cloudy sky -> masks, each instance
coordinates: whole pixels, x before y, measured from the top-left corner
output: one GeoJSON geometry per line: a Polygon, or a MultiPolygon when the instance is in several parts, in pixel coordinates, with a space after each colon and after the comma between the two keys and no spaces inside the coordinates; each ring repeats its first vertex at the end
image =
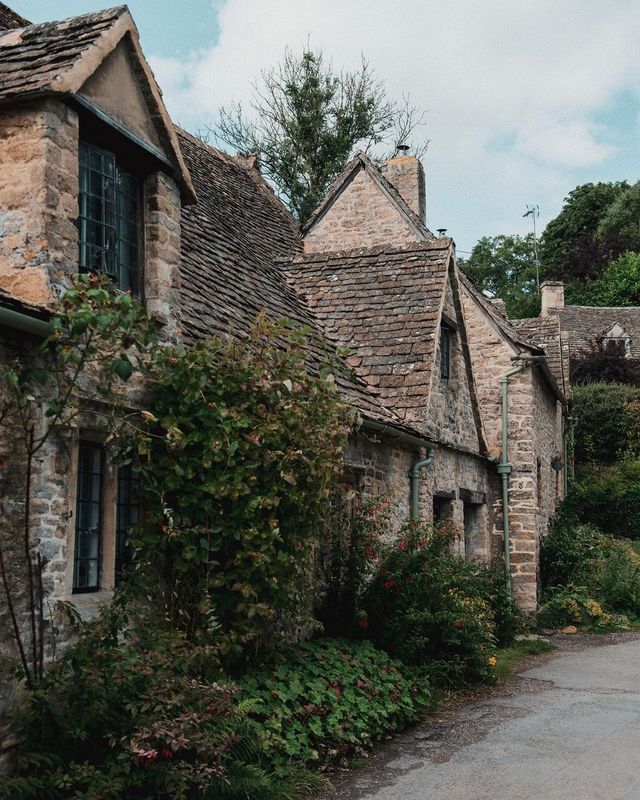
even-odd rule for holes
{"type": "MultiPolygon", "coordinates": [[[[395,98],[409,92],[413,102],[428,111],[424,135],[431,140],[424,162],[427,175],[427,222],[432,229],[447,228],[461,251],[469,250],[481,235],[528,232],[530,221],[522,218],[526,204],[539,204],[541,226],[559,212],[564,196],[579,182],[640,179],[640,0],[458,0],[196,0],[130,0],[129,6],[140,31],[142,46],[154,70],[173,118],[192,131],[215,120],[218,106],[248,97],[251,82],[262,69],[278,62],[285,47],[301,48],[309,37],[312,45],[323,50],[337,68],[356,68],[363,52],[395,98]]],[[[96,10],[99,0],[8,0],[18,12],[35,22],[96,10]]]]}

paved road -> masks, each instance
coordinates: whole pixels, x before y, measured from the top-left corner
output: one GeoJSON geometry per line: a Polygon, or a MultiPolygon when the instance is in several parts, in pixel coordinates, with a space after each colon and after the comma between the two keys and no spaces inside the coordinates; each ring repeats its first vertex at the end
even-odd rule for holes
{"type": "Polygon", "coordinates": [[[640,800],[640,635],[624,634],[607,637],[558,637],[559,651],[538,661],[498,690],[448,711],[437,713],[432,723],[409,732],[380,749],[366,766],[349,774],[330,796],[332,800],[640,800]]]}

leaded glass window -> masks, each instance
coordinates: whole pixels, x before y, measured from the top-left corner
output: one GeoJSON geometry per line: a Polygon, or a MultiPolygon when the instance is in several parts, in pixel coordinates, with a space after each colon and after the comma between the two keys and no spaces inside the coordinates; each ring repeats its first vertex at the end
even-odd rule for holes
{"type": "Polygon", "coordinates": [[[440,370],[441,378],[446,379],[450,378],[450,361],[451,329],[446,324],[442,324],[440,331],[440,370]]]}
{"type": "Polygon", "coordinates": [[[130,465],[119,468],[118,473],[117,503],[115,576],[116,582],[121,579],[123,567],[129,562],[131,556],[128,541],[128,535],[130,528],[138,523],[139,519],[138,491],[139,485],[139,475],[130,465]]]}
{"type": "Polygon", "coordinates": [[[103,510],[103,478],[104,464],[102,447],[98,443],[88,442],[81,442],[79,446],[77,485],[74,570],[73,592],[89,592],[98,590],[100,585],[101,533],[103,510]]]}
{"type": "Polygon", "coordinates": [[[139,184],[135,177],[121,169],[114,154],[82,141],[79,148],[80,159],[79,170],[79,265],[81,271],[101,271],[110,276],[122,291],[130,290],[135,296],[139,294],[138,277],[138,213],[139,184]]]}

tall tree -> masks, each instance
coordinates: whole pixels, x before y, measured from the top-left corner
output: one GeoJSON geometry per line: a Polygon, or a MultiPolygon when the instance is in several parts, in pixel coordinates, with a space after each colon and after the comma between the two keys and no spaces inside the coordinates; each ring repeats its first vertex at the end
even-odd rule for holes
{"type": "Polygon", "coordinates": [[[632,251],[640,254],[640,180],[626,191],[619,194],[607,208],[598,226],[597,235],[603,247],[609,247],[608,258],[614,258],[625,252],[632,251]]]}
{"type": "Polygon", "coordinates": [[[468,259],[460,261],[461,267],[479,289],[489,296],[503,299],[506,305],[507,315],[512,318],[536,316],[540,308],[535,259],[533,233],[524,237],[503,235],[481,238],[474,247],[468,259]]]}
{"type": "Polygon", "coordinates": [[[547,225],[541,240],[541,260],[548,275],[569,283],[595,278],[610,259],[622,253],[616,236],[609,237],[609,233],[598,230],[612,204],[623,197],[630,187],[626,181],[611,183],[590,183],[578,186],[566,197],[560,214],[547,225]]]}
{"type": "MultiPolygon", "coordinates": [[[[363,58],[359,71],[336,73],[320,52],[306,48],[299,55],[287,50],[280,64],[262,73],[260,82],[254,85],[248,116],[240,104],[221,109],[217,125],[211,131],[218,140],[238,150],[257,154],[263,174],[272,182],[294,215],[303,223],[308,219],[332,181],[344,167],[358,144],[365,151],[377,144],[411,144],[411,138],[417,127],[423,124],[424,116],[406,98],[400,103],[388,99],[384,86],[363,58]]],[[[423,155],[427,142],[414,148],[417,155],[423,155]]]]}

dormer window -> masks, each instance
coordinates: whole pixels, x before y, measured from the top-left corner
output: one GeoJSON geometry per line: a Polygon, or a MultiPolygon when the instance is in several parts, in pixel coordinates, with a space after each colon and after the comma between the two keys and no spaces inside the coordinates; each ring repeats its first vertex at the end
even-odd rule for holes
{"type": "Polygon", "coordinates": [[[442,323],[440,329],[440,375],[442,379],[447,380],[450,378],[450,362],[451,338],[453,331],[451,327],[444,323],[442,323]]]}
{"type": "Polygon", "coordinates": [[[139,183],[136,177],[122,169],[113,153],[81,141],[79,149],[80,158],[79,171],[79,271],[101,271],[109,275],[120,290],[129,291],[136,297],[139,293],[139,183]]]}

